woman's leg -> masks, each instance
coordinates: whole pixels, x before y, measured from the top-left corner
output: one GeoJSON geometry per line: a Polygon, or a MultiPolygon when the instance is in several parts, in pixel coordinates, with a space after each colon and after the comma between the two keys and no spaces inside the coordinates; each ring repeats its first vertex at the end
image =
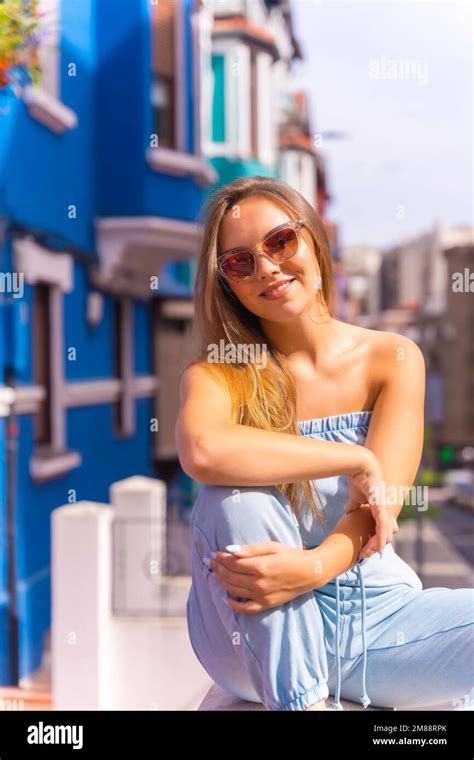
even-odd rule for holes
{"type": "MultiPolygon", "coordinates": [[[[454,710],[464,706],[474,697],[474,588],[453,589],[436,587],[418,592],[399,610],[380,623],[381,633],[368,649],[366,681],[368,695],[372,701],[372,706],[406,708],[451,704],[454,710]]],[[[363,656],[351,661],[343,661],[342,674],[341,697],[357,701],[360,690],[363,656]]],[[[329,684],[330,689],[335,681],[335,658],[328,654],[329,684]]]]}
{"type": "Polygon", "coordinates": [[[328,674],[322,618],[314,593],[304,594],[279,607],[255,614],[235,613],[227,603],[228,594],[207,569],[202,558],[231,544],[251,544],[274,540],[302,548],[298,526],[291,508],[276,487],[239,487],[203,486],[193,509],[192,519],[193,581],[187,609],[190,638],[196,655],[213,680],[227,690],[245,699],[262,702],[270,710],[304,710],[328,696],[327,678],[328,674]]]}

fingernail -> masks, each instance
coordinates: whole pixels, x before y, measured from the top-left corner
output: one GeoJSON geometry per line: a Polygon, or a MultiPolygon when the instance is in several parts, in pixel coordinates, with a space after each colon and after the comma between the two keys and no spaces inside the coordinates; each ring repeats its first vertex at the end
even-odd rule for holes
{"type": "Polygon", "coordinates": [[[206,566],[210,566],[210,559],[206,556],[202,558],[204,563],[206,566]]]}
{"type": "Polygon", "coordinates": [[[214,550],[212,553],[211,551],[209,556],[214,559],[215,559],[217,554],[214,550]]]}
{"type": "Polygon", "coordinates": [[[225,547],[227,552],[232,553],[236,553],[241,551],[242,549],[241,545],[229,545],[225,547]]]}

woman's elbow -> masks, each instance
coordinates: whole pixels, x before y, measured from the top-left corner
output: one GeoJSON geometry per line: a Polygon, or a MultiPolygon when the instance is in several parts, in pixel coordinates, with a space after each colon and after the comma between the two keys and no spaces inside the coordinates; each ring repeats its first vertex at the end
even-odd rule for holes
{"type": "Polygon", "coordinates": [[[190,477],[198,482],[206,483],[209,476],[210,469],[209,462],[210,459],[206,443],[201,439],[196,439],[190,444],[183,446],[178,446],[178,454],[180,465],[184,472],[190,477]]]}

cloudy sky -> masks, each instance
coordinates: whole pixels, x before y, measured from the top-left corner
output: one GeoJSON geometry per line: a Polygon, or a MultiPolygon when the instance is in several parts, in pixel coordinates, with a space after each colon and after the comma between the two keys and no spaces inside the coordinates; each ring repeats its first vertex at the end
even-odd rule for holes
{"type": "Polygon", "coordinates": [[[295,34],[300,42],[306,60],[294,67],[297,83],[309,93],[314,134],[323,134],[322,145],[326,158],[332,202],[329,216],[339,223],[342,245],[369,244],[386,247],[410,236],[425,232],[437,221],[447,224],[473,224],[473,5],[469,2],[439,2],[387,1],[292,0],[295,34]],[[345,139],[325,139],[324,133],[333,130],[345,133],[345,139]]]}

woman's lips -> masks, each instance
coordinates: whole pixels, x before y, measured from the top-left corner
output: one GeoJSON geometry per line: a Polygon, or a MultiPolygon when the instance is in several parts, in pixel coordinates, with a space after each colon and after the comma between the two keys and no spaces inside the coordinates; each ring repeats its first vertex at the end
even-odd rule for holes
{"type": "Polygon", "coordinates": [[[268,300],[275,300],[284,296],[291,289],[294,282],[294,278],[291,280],[286,282],[281,286],[276,287],[271,289],[271,291],[267,294],[264,293],[260,296],[268,300]]]}

